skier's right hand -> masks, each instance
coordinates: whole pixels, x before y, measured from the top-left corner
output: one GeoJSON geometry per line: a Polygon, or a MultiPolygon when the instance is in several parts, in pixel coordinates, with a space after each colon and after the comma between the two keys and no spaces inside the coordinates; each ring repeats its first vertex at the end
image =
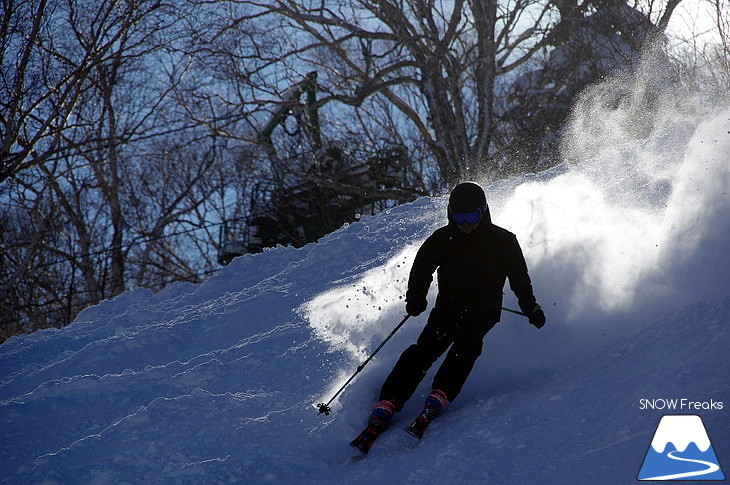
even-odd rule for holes
{"type": "Polygon", "coordinates": [[[427,306],[427,301],[425,297],[419,296],[408,296],[406,304],[406,310],[409,315],[414,316],[418,316],[426,310],[427,306]]]}

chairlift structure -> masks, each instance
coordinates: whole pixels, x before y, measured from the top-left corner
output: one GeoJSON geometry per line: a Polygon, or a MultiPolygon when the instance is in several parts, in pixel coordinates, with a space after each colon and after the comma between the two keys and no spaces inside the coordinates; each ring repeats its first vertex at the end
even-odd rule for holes
{"type": "Polygon", "coordinates": [[[218,259],[220,264],[228,264],[234,257],[249,253],[256,253],[279,244],[300,247],[315,241],[346,223],[356,220],[359,214],[373,212],[376,204],[395,204],[410,201],[425,194],[419,174],[412,171],[412,165],[405,147],[401,145],[389,146],[363,159],[350,156],[333,146],[323,150],[316,101],[316,72],[311,72],[299,83],[293,86],[262,131],[259,140],[272,165],[273,180],[257,184],[252,193],[250,214],[242,231],[237,231],[240,237],[232,239],[228,222],[222,223],[218,259]],[[273,132],[296,110],[299,115],[299,123],[306,133],[314,157],[309,169],[297,171],[292,167],[285,167],[272,142],[273,132]]]}

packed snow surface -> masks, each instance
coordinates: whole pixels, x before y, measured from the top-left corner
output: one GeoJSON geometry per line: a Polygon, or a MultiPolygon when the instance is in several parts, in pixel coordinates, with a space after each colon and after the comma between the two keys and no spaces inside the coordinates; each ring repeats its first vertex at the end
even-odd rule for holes
{"type": "MultiPolygon", "coordinates": [[[[730,376],[729,200],[730,107],[668,100],[639,123],[626,114],[632,107],[598,102],[586,104],[566,135],[565,162],[548,171],[485,185],[494,222],[514,232],[523,246],[538,300],[547,313],[548,325],[538,331],[521,316],[507,313],[485,340],[484,352],[458,399],[433,423],[421,443],[400,430],[420,408],[436,367],[430,371],[412,400],[364,459],[346,444],[363,428],[382,382],[402,350],[416,338],[428,315],[410,319],[332,404],[330,416],[320,415],[314,405],[327,401],[404,316],[404,295],[410,265],[421,242],[445,221],[446,197],[424,198],[353,223],[302,249],[281,247],[238,258],[200,285],[176,284],[156,294],[137,288],[86,310],[69,327],[13,338],[0,345],[0,484],[276,483],[291,484],[453,483],[466,484],[633,484],[661,417],[667,413],[700,415],[721,465],[730,473],[730,376]],[[698,404],[670,410],[671,399],[698,404]]],[[[517,307],[507,286],[505,306],[517,307]]]]}

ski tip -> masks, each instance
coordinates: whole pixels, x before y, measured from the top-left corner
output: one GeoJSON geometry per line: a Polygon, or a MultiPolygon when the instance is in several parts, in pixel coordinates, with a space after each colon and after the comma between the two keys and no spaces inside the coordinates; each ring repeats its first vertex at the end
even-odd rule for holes
{"type": "Polygon", "coordinates": [[[365,456],[368,452],[370,447],[366,447],[361,444],[354,441],[349,443],[350,446],[365,456]]]}
{"type": "Polygon", "coordinates": [[[405,432],[406,432],[410,435],[420,440],[423,438],[423,432],[420,432],[410,426],[405,426],[407,427],[403,428],[405,432]]]}

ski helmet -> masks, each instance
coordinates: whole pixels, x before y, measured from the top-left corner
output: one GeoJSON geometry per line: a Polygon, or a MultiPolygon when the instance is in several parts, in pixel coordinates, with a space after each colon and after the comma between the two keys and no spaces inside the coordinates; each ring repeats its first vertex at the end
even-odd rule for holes
{"type": "Polygon", "coordinates": [[[478,210],[482,212],[482,218],[490,223],[490,216],[485,194],[482,188],[477,184],[473,182],[463,182],[454,187],[450,194],[447,217],[451,221],[451,214],[455,212],[469,212],[478,210]]]}

